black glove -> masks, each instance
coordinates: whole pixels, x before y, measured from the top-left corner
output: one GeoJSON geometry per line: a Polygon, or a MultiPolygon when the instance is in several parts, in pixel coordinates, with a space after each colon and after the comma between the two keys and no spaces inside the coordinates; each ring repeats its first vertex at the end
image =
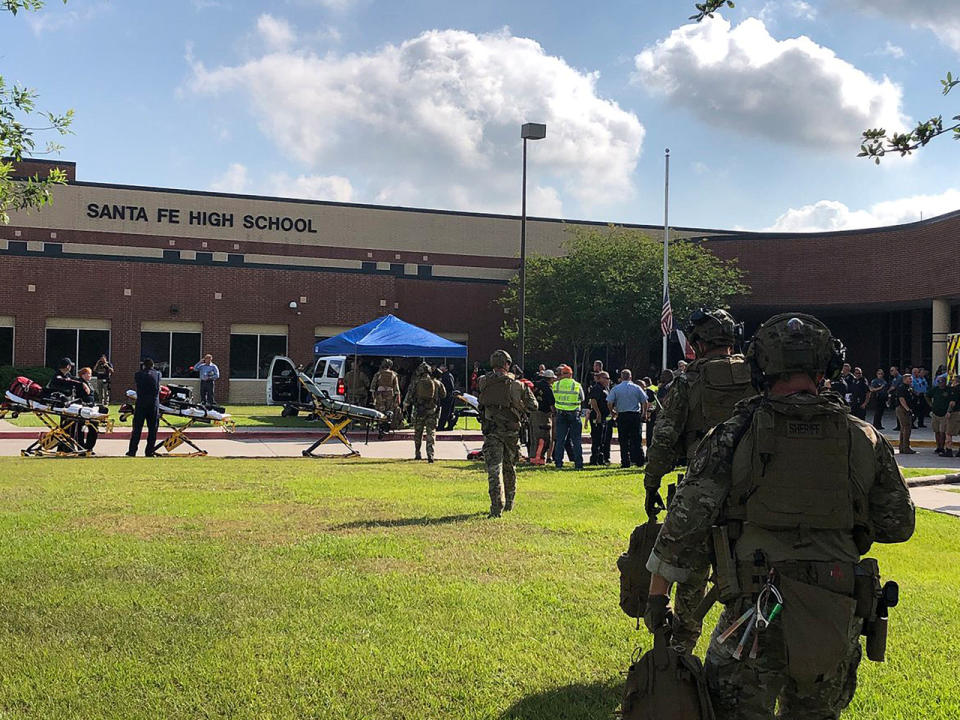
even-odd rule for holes
{"type": "Polygon", "coordinates": [[[654,633],[668,623],[668,619],[672,614],[669,606],[670,598],[666,595],[650,595],[647,600],[644,616],[644,623],[650,633],[654,633]]]}
{"type": "Polygon", "coordinates": [[[645,512],[649,518],[655,518],[660,512],[665,510],[666,508],[660,495],[658,488],[645,488],[645,512]]]}

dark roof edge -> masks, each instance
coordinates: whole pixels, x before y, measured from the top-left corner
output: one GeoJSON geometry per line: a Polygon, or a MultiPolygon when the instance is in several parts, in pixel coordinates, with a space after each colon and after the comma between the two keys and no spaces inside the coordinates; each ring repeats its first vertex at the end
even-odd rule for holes
{"type": "MultiPolygon", "coordinates": [[[[55,160],[43,158],[24,157],[18,162],[25,163],[36,163],[57,166],[67,166],[76,167],[76,161],[55,160]]],[[[12,157],[0,157],[0,162],[17,163],[18,161],[12,157]]]]}
{"type": "Polygon", "coordinates": [[[830,237],[838,237],[889,232],[922,227],[935,224],[956,218],[960,218],[960,209],[916,221],[893,225],[842,230],[799,232],[728,231],[721,235],[710,237],[710,241],[723,240],[737,240],[745,237],[753,239],[800,239],[830,237]]]}
{"type": "MultiPolygon", "coordinates": [[[[152,192],[174,193],[187,195],[283,202],[301,204],[429,214],[514,220],[520,220],[520,215],[489,213],[370,204],[305,199],[184,189],[82,181],[73,181],[67,184],[75,186],[106,188],[152,192]]],[[[527,215],[528,221],[594,226],[611,226],[662,231],[663,225],[652,225],[557,218],[549,218],[527,215]]],[[[718,234],[727,234],[734,232],[728,230],[675,226],[671,225],[671,230],[700,234],[706,237],[718,234]]]]}

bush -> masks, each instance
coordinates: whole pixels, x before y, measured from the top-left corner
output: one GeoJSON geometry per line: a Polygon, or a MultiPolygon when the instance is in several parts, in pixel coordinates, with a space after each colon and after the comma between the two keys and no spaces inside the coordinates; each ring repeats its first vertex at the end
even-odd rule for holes
{"type": "Polygon", "coordinates": [[[4,365],[0,367],[0,395],[7,389],[16,377],[23,376],[27,377],[41,385],[46,386],[55,374],[54,370],[50,368],[41,366],[29,366],[23,367],[4,365]]]}

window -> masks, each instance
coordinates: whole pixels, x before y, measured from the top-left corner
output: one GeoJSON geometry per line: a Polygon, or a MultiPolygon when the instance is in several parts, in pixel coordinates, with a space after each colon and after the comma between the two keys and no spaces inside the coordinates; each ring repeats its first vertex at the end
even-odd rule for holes
{"type": "Polygon", "coordinates": [[[201,332],[152,331],[141,331],[141,359],[148,357],[154,360],[156,369],[166,378],[195,378],[199,375],[191,368],[201,358],[201,332]]]}
{"type": "Polygon", "coordinates": [[[14,327],[0,327],[0,366],[7,365],[13,365],[13,349],[14,327]]]}
{"type": "Polygon", "coordinates": [[[343,360],[333,359],[328,361],[326,372],[326,377],[331,378],[339,378],[341,368],[343,360]]]}
{"type": "Polygon", "coordinates": [[[76,370],[85,366],[92,367],[103,353],[109,357],[110,347],[110,331],[95,329],[75,329],[53,328],[48,327],[46,331],[46,366],[56,368],[61,358],[67,357],[74,361],[76,370]]]}
{"type": "Polygon", "coordinates": [[[287,339],[286,335],[231,333],[230,348],[230,374],[233,379],[267,379],[271,362],[274,357],[280,355],[286,355],[287,349],[287,339]]]}

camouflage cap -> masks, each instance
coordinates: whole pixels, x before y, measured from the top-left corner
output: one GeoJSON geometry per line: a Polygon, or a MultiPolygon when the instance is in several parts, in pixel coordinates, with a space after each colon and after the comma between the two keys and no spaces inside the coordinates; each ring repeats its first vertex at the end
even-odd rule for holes
{"type": "Polygon", "coordinates": [[[700,308],[692,313],[689,320],[687,334],[691,342],[701,342],[707,345],[733,345],[737,338],[737,323],[731,314],[725,310],[719,308],[713,309],[700,308]]]}
{"type": "Polygon", "coordinates": [[[507,351],[500,349],[493,351],[490,357],[490,363],[492,368],[501,368],[505,366],[510,366],[514,363],[511,356],[507,351]]]}
{"type": "Polygon", "coordinates": [[[829,327],[813,316],[797,313],[778,314],[764,322],[754,335],[747,349],[746,358],[766,377],[794,372],[824,373],[828,378],[840,370],[844,359],[845,349],[840,341],[832,337],[829,327]]]}

